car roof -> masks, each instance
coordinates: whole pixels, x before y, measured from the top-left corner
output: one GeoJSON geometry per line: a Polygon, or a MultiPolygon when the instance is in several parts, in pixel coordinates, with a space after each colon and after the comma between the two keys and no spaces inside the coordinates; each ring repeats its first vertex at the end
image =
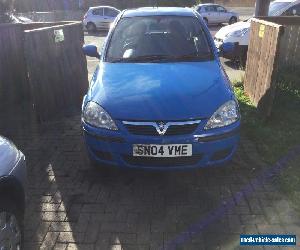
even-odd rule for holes
{"type": "Polygon", "coordinates": [[[275,2],[273,3],[278,2],[286,2],[293,3],[299,1],[300,2],[299,0],[276,0],[272,2],[275,2]]]}
{"type": "Polygon", "coordinates": [[[205,3],[207,4],[202,4],[196,5],[200,7],[205,6],[221,6],[219,4],[209,3],[205,3]]]}
{"type": "Polygon", "coordinates": [[[141,8],[125,10],[123,14],[123,17],[128,17],[147,16],[171,15],[184,16],[195,16],[195,12],[191,8],[177,7],[144,7],[142,8],[141,8]]]}
{"type": "Polygon", "coordinates": [[[92,6],[94,7],[90,7],[89,10],[91,10],[101,8],[107,8],[114,9],[119,11],[121,11],[116,8],[111,6],[92,6]]]}

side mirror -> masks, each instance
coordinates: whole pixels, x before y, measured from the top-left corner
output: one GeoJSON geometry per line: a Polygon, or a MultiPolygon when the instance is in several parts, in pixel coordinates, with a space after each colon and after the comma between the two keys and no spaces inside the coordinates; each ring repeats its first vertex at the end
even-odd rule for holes
{"type": "Polygon", "coordinates": [[[222,56],[226,54],[233,54],[235,52],[236,48],[236,43],[226,42],[228,43],[223,43],[219,49],[219,56],[222,56]]]}
{"type": "Polygon", "coordinates": [[[96,46],[94,45],[84,45],[82,49],[83,49],[83,53],[87,56],[94,57],[100,59],[100,54],[99,54],[96,46]]]}

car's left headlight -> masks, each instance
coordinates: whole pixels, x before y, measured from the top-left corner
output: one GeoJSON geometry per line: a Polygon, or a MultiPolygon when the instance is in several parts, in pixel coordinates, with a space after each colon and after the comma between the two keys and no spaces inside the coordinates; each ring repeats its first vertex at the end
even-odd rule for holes
{"type": "Polygon", "coordinates": [[[94,102],[88,102],[83,111],[83,120],[87,123],[95,127],[107,129],[112,130],[118,130],[118,129],[115,123],[111,117],[101,106],[94,102]]]}
{"type": "Polygon", "coordinates": [[[206,130],[216,128],[218,128],[230,125],[239,120],[240,117],[238,104],[234,100],[230,100],[221,106],[211,117],[207,123],[205,127],[206,130]]]}

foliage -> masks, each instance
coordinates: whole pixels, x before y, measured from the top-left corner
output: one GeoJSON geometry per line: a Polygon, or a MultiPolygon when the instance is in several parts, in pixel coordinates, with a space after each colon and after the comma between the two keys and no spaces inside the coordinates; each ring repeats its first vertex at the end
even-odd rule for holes
{"type": "Polygon", "coordinates": [[[13,7],[13,2],[15,1],[9,0],[0,0],[0,15],[4,14],[11,11],[13,7]]]}
{"type": "Polygon", "coordinates": [[[13,10],[14,0],[0,0],[0,23],[3,23],[10,22],[10,12],[13,10]]]}
{"type": "MultiPolygon", "coordinates": [[[[270,119],[266,121],[261,119],[260,115],[247,96],[244,91],[242,83],[236,83],[234,89],[235,89],[235,93],[239,101],[242,115],[242,135],[254,142],[261,157],[266,163],[273,164],[283,156],[286,155],[289,150],[295,146],[300,144],[300,95],[298,78],[295,76],[295,72],[291,74],[287,72],[281,75],[275,99],[272,115],[270,119]]],[[[276,180],[276,184],[278,184],[280,188],[293,202],[296,208],[300,213],[300,157],[289,164],[276,180]]]]}

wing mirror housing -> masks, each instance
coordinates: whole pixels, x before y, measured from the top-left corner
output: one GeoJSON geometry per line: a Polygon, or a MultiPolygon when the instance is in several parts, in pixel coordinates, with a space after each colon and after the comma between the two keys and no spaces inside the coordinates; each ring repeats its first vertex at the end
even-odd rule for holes
{"type": "Polygon", "coordinates": [[[84,45],[82,49],[83,49],[83,53],[87,56],[96,58],[100,59],[101,56],[99,52],[98,51],[97,47],[94,45],[84,45]]]}
{"type": "Polygon", "coordinates": [[[237,47],[237,43],[226,42],[228,43],[223,43],[220,47],[218,53],[220,57],[226,54],[233,54],[235,51],[237,47]]]}

